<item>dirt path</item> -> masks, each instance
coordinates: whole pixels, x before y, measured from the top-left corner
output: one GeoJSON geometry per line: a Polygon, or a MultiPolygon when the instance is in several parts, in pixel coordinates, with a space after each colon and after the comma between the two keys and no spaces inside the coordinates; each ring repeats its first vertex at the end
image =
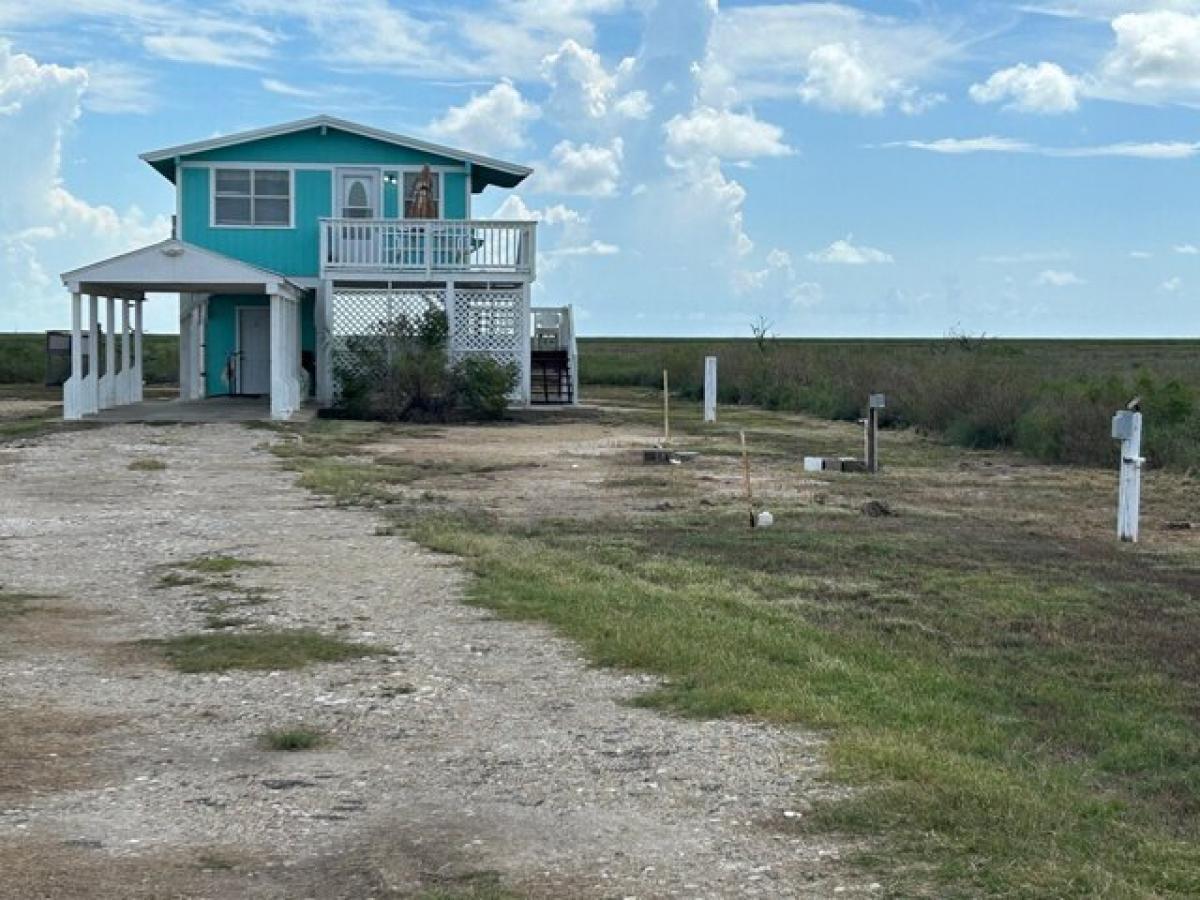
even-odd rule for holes
{"type": "Polygon", "coordinates": [[[455,565],[397,537],[377,537],[370,513],[325,507],[297,487],[260,446],[265,434],[234,426],[170,427],[121,426],[58,436],[23,447],[0,448],[0,589],[47,595],[22,614],[0,620],[0,897],[389,897],[494,873],[518,893],[536,897],[826,897],[841,889],[834,846],[787,833],[802,797],[818,792],[817,742],[800,732],[745,723],[679,721],[623,703],[648,685],[641,677],[588,668],[573,647],[535,626],[503,622],[459,602],[465,577],[455,565]],[[266,602],[244,609],[250,628],[303,627],[392,648],[396,653],[289,673],[179,674],[131,642],[205,630],[203,599],[196,586],[160,587],[163,565],[217,553],[272,563],[236,574],[241,590],[261,589],[266,602]],[[334,743],[317,753],[264,753],[255,740],[265,729],[302,722],[333,732],[334,743]],[[166,462],[162,471],[130,471],[128,463],[143,456],[166,462]]]}

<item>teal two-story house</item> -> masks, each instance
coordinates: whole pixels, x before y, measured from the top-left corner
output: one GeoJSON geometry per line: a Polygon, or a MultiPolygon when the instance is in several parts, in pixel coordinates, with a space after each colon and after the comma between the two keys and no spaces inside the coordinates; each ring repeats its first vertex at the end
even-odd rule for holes
{"type": "Polygon", "coordinates": [[[449,324],[451,357],[476,353],[515,363],[521,373],[514,402],[574,400],[574,339],[568,308],[531,310],[529,293],[536,274],[536,222],[472,218],[472,198],[489,187],[514,188],[532,172],[527,167],[324,116],[148,152],[141,157],[176,188],[175,232],[169,240],[63,274],[72,298],[73,366],[65,391],[64,415],[76,419],[107,407],[141,400],[141,308],[147,294],[179,294],[181,398],[188,400],[237,395],[269,396],[272,417],[287,418],[306,402],[332,403],[337,393],[336,372],[355,361],[346,348],[356,340],[385,333],[398,317],[443,309],[449,324]],[[90,342],[86,359],[100,361],[100,334],[108,343],[103,366],[83,366],[83,333],[90,342]],[[106,300],[107,329],[99,323],[99,299],[106,300]]]}

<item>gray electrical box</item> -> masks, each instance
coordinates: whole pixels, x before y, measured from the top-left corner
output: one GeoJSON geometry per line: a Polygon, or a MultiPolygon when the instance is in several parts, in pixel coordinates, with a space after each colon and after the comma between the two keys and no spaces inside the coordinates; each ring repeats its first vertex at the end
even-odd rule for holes
{"type": "Polygon", "coordinates": [[[869,394],[869,408],[876,409],[881,409],[886,407],[886,399],[883,393],[869,394]]]}
{"type": "Polygon", "coordinates": [[[1120,411],[1115,414],[1112,420],[1112,438],[1116,440],[1128,440],[1132,438],[1135,413],[1130,411],[1120,411]]]}

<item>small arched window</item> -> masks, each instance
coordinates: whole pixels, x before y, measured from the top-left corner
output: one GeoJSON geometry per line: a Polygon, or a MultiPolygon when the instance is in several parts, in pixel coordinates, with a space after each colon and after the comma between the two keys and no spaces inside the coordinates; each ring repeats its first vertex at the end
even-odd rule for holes
{"type": "Polygon", "coordinates": [[[351,180],[348,186],[343,216],[349,218],[370,218],[373,212],[366,185],[362,179],[351,180]]]}

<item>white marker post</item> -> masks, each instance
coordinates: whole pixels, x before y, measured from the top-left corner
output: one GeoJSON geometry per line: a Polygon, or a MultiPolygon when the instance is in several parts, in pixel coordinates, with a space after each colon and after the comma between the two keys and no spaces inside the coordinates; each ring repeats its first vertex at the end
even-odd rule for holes
{"type": "Polygon", "coordinates": [[[1119,540],[1127,542],[1137,542],[1139,529],[1140,494],[1142,468],[1145,461],[1141,456],[1142,413],[1123,409],[1115,414],[1112,421],[1112,438],[1121,441],[1121,452],[1117,528],[1119,540]]]}
{"type": "Polygon", "coordinates": [[[704,378],[704,423],[716,422],[717,414],[717,357],[708,355],[705,359],[704,378]]]}
{"type": "Polygon", "coordinates": [[[879,472],[878,447],[878,431],[880,411],[886,407],[886,399],[884,394],[870,394],[869,399],[867,417],[864,421],[865,435],[865,458],[866,470],[873,474],[879,472]]]}

